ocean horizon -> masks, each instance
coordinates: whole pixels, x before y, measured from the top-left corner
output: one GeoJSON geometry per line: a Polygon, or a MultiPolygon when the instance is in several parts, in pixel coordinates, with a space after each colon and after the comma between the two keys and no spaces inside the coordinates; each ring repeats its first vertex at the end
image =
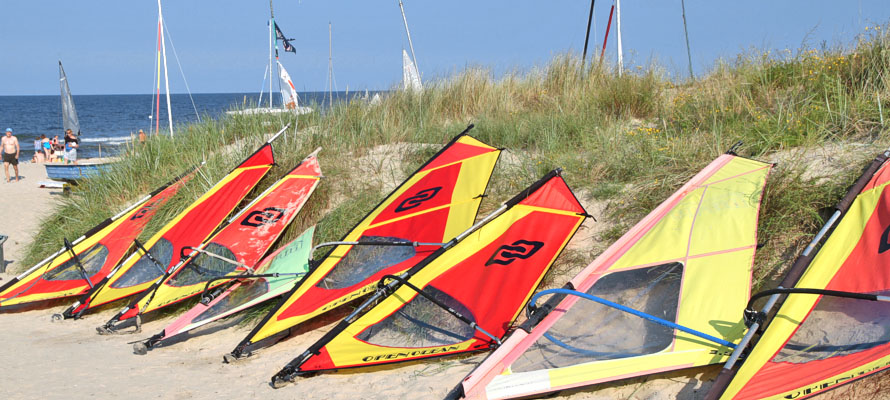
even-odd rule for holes
{"type": "MultiPolygon", "coordinates": [[[[125,144],[141,129],[148,133],[155,124],[151,116],[154,109],[154,96],[150,94],[113,94],[109,95],[73,95],[81,129],[81,144],[78,156],[84,158],[115,155],[125,148],[125,144]]],[[[21,146],[20,162],[30,161],[34,153],[33,142],[43,134],[49,138],[58,135],[60,140],[64,137],[60,95],[13,95],[0,97],[0,129],[12,128],[21,146]]],[[[198,122],[199,118],[217,119],[227,111],[258,103],[259,93],[196,93],[191,95],[179,93],[170,95],[174,127],[198,122]]],[[[325,112],[328,102],[328,92],[298,92],[300,104],[315,107],[320,112],[325,112]]],[[[364,92],[352,92],[338,91],[333,93],[333,102],[363,96],[364,92]]],[[[166,132],[167,120],[166,99],[162,94],[160,108],[161,130],[166,132]]],[[[268,100],[268,94],[262,97],[265,104],[268,100]]],[[[276,96],[276,101],[280,102],[280,96],[276,96]]],[[[376,91],[369,95],[382,92],[376,91]]]]}

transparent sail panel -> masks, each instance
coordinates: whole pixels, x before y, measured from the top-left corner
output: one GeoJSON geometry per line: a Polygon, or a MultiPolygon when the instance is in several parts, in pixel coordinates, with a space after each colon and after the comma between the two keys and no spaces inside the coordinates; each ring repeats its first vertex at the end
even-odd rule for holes
{"type": "Polygon", "coordinates": [[[116,288],[125,288],[150,282],[155,280],[163,275],[166,268],[168,267],[173,255],[173,247],[170,241],[162,237],[153,247],[147,251],[161,264],[157,266],[154,262],[144,255],[127,271],[117,280],[112,283],[109,287],[116,288]]]}
{"type": "MultiPolygon", "coordinates": [[[[87,277],[91,277],[100,271],[106,260],[109,252],[107,248],[101,244],[97,244],[77,256],[78,257],[87,277]]],[[[46,280],[55,281],[78,280],[83,280],[84,275],[74,259],[74,257],[47,273],[42,277],[46,280]]]]}
{"type": "MultiPolygon", "coordinates": [[[[824,296],[788,342],[774,358],[773,362],[801,363],[857,353],[890,342],[890,303],[824,296]]],[[[889,295],[886,291],[872,294],[889,295]]],[[[790,296],[803,296],[793,294],[790,296]]]]}
{"type": "MultiPolygon", "coordinates": [[[[455,344],[471,339],[474,335],[474,329],[458,319],[423,296],[417,295],[397,312],[360,333],[356,338],[374,345],[393,347],[415,347],[419,348],[455,344]]],[[[462,304],[447,294],[431,286],[427,286],[424,291],[439,301],[473,321],[475,321],[470,311],[462,304]]]]}
{"type": "Polygon", "coordinates": [[[210,319],[249,302],[269,292],[269,286],[265,279],[258,279],[249,285],[241,286],[232,292],[222,300],[212,306],[195,318],[192,322],[198,322],[210,319]]]}
{"type": "MultiPolygon", "coordinates": [[[[512,371],[519,372],[564,367],[593,361],[623,358],[659,352],[671,345],[674,338],[674,330],[634,315],[584,299],[579,299],[553,326],[512,365],[512,371]]],[[[586,293],[671,321],[675,321],[684,265],[675,262],[656,266],[612,273],[601,277],[586,293]]]]}
{"type": "MultiPolygon", "coordinates": [[[[416,253],[413,246],[359,245],[352,247],[346,255],[316,286],[325,289],[339,289],[348,287],[359,283],[376,273],[384,269],[412,258],[416,253]]],[[[365,242],[388,243],[398,242],[411,243],[404,239],[394,237],[362,236],[358,241],[365,242]]]]}
{"type": "Polygon", "coordinates": [[[181,271],[167,281],[166,284],[175,287],[180,287],[194,285],[200,283],[204,283],[212,279],[224,276],[232,272],[237,268],[236,264],[210,256],[204,253],[211,253],[234,261],[236,257],[232,251],[224,246],[211,242],[203,250],[203,252],[196,256],[184,265],[181,271]]]}

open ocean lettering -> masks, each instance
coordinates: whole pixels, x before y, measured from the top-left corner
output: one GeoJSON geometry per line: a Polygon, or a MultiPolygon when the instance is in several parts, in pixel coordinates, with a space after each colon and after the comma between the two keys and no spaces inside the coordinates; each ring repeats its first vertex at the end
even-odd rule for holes
{"type": "MultiPolygon", "coordinates": [[[[150,116],[153,110],[154,96],[148,95],[73,95],[81,129],[79,158],[104,156],[113,156],[125,148],[126,143],[134,138],[136,133],[142,128],[148,135],[154,123],[150,116]]],[[[20,160],[24,162],[32,158],[34,151],[33,141],[43,134],[51,139],[58,134],[60,141],[64,138],[60,95],[40,96],[0,96],[0,130],[12,128],[21,145],[20,160]]],[[[192,94],[194,108],[188,94],[171,94],[171,105],[175,131],[187,124],[197,122],[196,112],[203,118],[220,118],[226,111],[249,107],[259,99],[258,93],[214,93],[210,94],[192,94]]],[[[300,104],[310,106],[323,113],[328,104],[328,92],[300,92],[300,104]]],[[[166,132],[167,121],[166,100],[162,94],[160,112],[161,132],[166,132]]],[[[346,92],[333,92],[333,102],[348,98],[346,92]]],[[[350,98],[363,96],[365,92],[348,92],[350,98]]],[[[280,105],[280,96],[275,102],[280,105]]],[[[269,98],[265,95],[264,104],[269,98]]]]}

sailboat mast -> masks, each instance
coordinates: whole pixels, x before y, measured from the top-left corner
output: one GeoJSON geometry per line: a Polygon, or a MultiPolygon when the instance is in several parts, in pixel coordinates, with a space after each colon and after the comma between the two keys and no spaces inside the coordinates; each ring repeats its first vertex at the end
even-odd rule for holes
{"type": "Polygon", "coordinates": [[[399,5],[405,27],[410,49],[411,51],[413,61],[416,69],[419,71],[419,66],[416,57],[414,49],[413,44],[407,22],[406,16],[404,11],[403,4],[401,0],[399,0],[399,5]]]}
{"type": "Polygon", "coordinates": [[[333,75],[332,52],[332,25],[329,20],[329,98],[329,109],[332,109],[333,95],[333,75]]]}
{"type": "Polygon", "coordinates": [[[623,68],[622,41],[621,28],[620,5],[620,0],[615,0],[616,31],[617,37],[617,61],[618,75],[621,76],[623,68]]]}
{"type": "MultiPolygon", "coordinates": [[[[272,109],[273,107],[273,82],[274,78],[273,69],[273,41],[276,41],[273,30],[274,28],[274,14],[272,0],[270,0],[270,9],[269,32],[269,108],[272,109]]],[[[274,44],[277,46],[277,43],[274,44]]]]}
{"type": "Polygon", "coordinates": [[[155,108],[153,115],[155,119],[154,133],[155,135],[159,133],[160,114],[160,91],[161,69],[161,48],[162,34],[161,25],[160,10],[159,8],[158,27],[158,37],[156,57],[156,67],[157,71],[156,80],[156,85],[155,108]]]}
{"type": "Polygon", "coordinates": [[[159,24],[161,36],[161,52],[163,60],[165,87],[168,117],[169,131],[172,137],[174,133],[173,128],[173,120],[169,84],[169,80],[167,64],[166,51],[163,30],[163,18],[161,8],[161,0],[158,0],[159,18],[159,24]]]}

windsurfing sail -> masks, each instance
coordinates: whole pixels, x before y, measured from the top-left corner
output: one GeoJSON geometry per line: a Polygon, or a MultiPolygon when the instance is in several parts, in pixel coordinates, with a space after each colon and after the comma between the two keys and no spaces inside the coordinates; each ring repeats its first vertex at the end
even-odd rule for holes
{"type": "Polygon", "coordinates": [[[84,294],[104,278],[119,263],[132,247],[133,241],[138,236],[160,207],[176,194],[179,189],[194,175],[195,168],[160,187],[114,216],[103,221],[49,257],[0,287],[0,311],[5,308],[84,294]]]}
{"type": "Polygon", "coordinates": [[[280,90],[282,97],[284,108],[289,109],[297,109],[299,105],[297,92],[289,74],[280,62],[276,60],[278,64],[280,83],[280,90]]]}
{"type": "Polygon", "coordinates": [[[416,93],[422,91],[422,83],[414,62],[411,59],[407,53],[407,51],[403,49],[403,90],[414,92],[416,93]]]}
{"type": "Polygon", "coordinates": [[[761,322],[778,299],[772,298],[760,314],[750,308],[756,297],[787,294],[786,299],[727,386],[720,378],[708,393],[709,398],[743,399],[778,398],[806,398],[886,369],[890,364],[890,287],[890,253],[886,253],[890,246],[890,170],[887,152],[879,156],[868,168],[836,208],[835,214],[797,260],[778,288],[753,296],[746,314],[761,322]],[[815,255],[810,252],[841,215],[843,215],[831,234],[815,255]]]}
{"type": "Polygon", "coordinates": [[[237,358],[248,354],[254,349],[270,345],[288,335],[291,328],[314,317],[346,304],[372,292],[378,280],[384,275],[401,273],[412,267],[449,240],[472,225],[500,151],[477,140],[466,133],[472,124],[410,176],[358,223],[320,262],[261,322],[236,348],[231,354],[237,358]]]}
{"type": "Polygon", "coordinates": [[[322,175],[317,156],[313,153],[287,174],[254,199],[207,241],[198,246],[183,250],[189,256],[182,259],[140,297],[106,323],[105,328],[114,331],[116,323],[175,304],[190,298],[207,289],[226,284],[228,280],[216,278],[233,277],[252,273],[255,265],[276,241],[297,215],[316,188],[322,175]]]}
{"type": "Polygon", "coordinates": [[[450,393],[450,397],[485,398],[509,398],[522,397],[671,370],[715,363],[726,359],[730,339],[737,339],[744,328],[738,310],[748,298],[752,263],[755,251],[757,218],[762,191],[771,165],[726,154],[715,160],[625,234],[562,288],[542,292],[561,292],[535,308],[529,319],[514,332],[450,393]],[[601,301],[588,301],[580,296],[601,301]]]}
{"type": "Polygon", "coordinates": [[[75,134],[79,136],[81,132],[77,114],[67,78],[61,62],[60,60],[59,62],[60,85],[63,128],[66,132],[69,129],[75,134]]]}
{"type": "Polygon", "coordinates": [[[275,251],[258,264],[253,275],[246,277],[241,277],[218,295],[208,294],[198,304],[169,325],[160,333],[133,347],[140,354],[172,338],[223,318],[230,316],[278,297],[290,291],[293,287],[309,270],[309,261],[314,231],[314,226],[306,230],[295,240],[275,251]]]}
{"type": "Polygon", "coordinates": [[[325,370],[368,366],[479,351],[498,345],[547,271],[588,215],[560,175],[560,170],[554,170],[525,190],[506,202],[481,222],[460,235],[403,274],[383,276],[378,285],[378,292],[300,356],[291,362],[271,380],[276,387],[297,377],[325,370]]]}
{"type": "Polygon", "coordinates": [[[101,305],[135,295],[149,288],[183,257],[182,252],[185,247],[196,247],[205,241],[273,166],[274,158],[271,142],[284,131],[285,128],[264,144],[203,195],[170,221],[145,243],[134,241],[137,250],[89,292],[63,313],[65,318],[77,318],[85,312],[101,305]]]}

